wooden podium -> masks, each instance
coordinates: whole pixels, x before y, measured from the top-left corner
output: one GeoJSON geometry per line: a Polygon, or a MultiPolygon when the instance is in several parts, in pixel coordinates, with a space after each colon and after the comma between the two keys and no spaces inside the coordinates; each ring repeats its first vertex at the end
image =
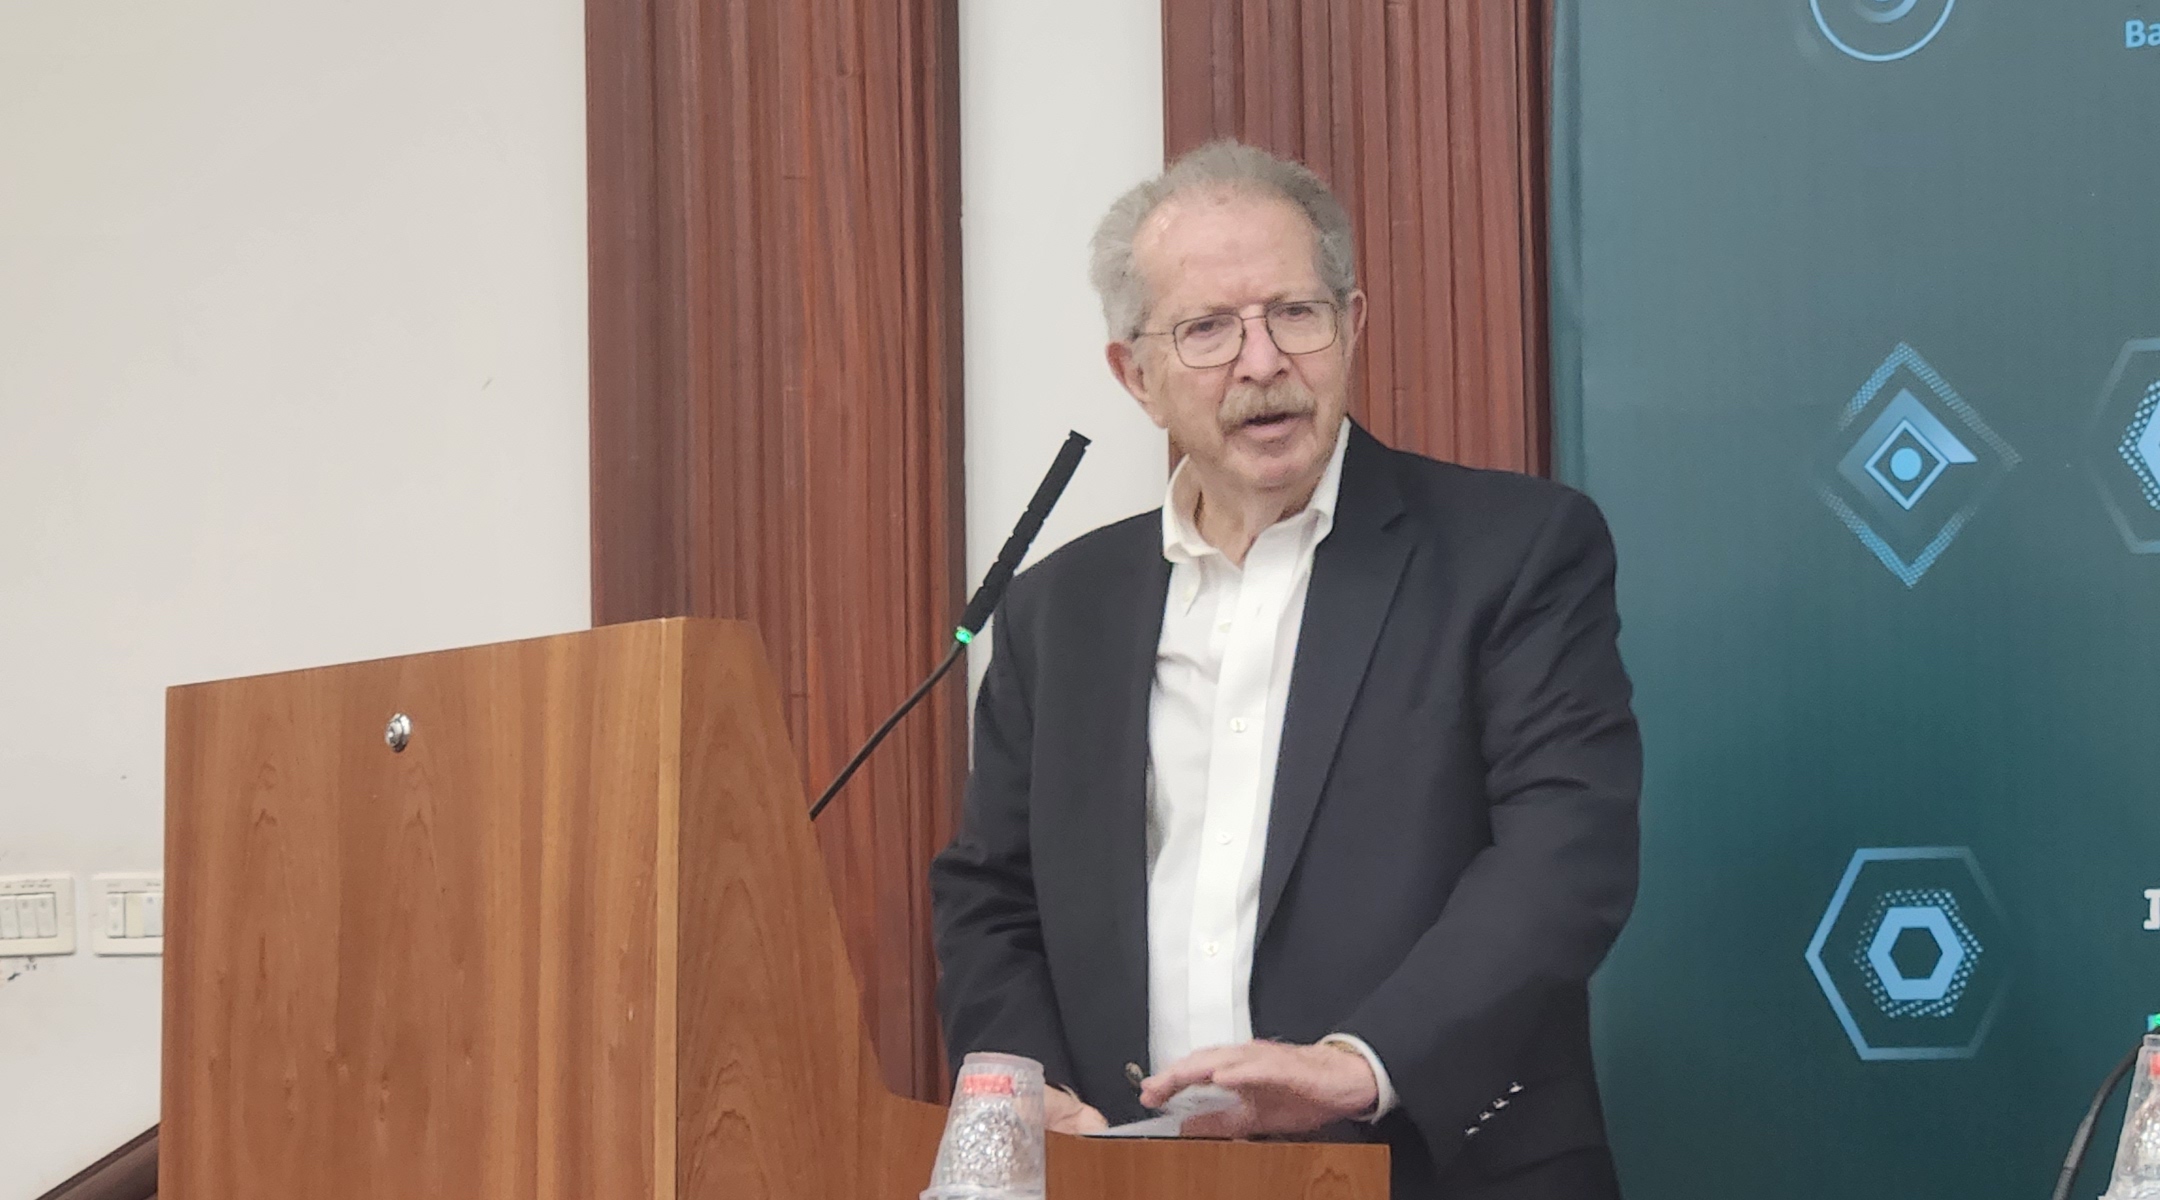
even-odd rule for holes
{"type": "MultiPolygon", "coordinates": [[[[739,622],[665,620],[486,647],[176,688],[168,696],[162,1200],[648,1200],[912,1200],[928,1181],[944,1113],[885,1090],[858,1017],[857,991],[758,638],[739,622]],[[394,713],[409,717],[410,739],[395,752],[384,735],[394,713]]],[[[1050,1200],[1292,1197],[1379,1200],[1387,1195],[1386,1153],[1377,1147],[1082,1140],[1051,1137],[1050,1200]]]]}

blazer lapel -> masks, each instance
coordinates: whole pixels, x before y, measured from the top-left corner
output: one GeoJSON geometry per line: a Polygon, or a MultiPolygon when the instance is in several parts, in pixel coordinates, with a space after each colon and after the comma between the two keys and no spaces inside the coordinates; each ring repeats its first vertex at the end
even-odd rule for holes
{"type": "Polygon", "coordinates": [[[1081,757],[1069,795],[1100,818],[1077,824],[1076,831],[1085,844],[1060,850],[1100,872],[1099,904],[1094,908],[1095,944],[1107,949],[1095,987],[1108,1000],[1104,1013],[1114,1027],[1119,1061],[1148,1062],[1148,970],[1146,808],[1149,712],[1157,651],[1171,568],[1162,556],[1158,526],[1128,552],[1133,568],[1103,575],[1079,640],[1099,667],[1071,714],[1077,745],[1095,749],[1081,757]]]}
{"type": "Polygon", "coordinates": [[[1362,683],[1409,554],[1411,539],[1398,523],[1404,507],[1385,448],[1353,424],[1344,463],[1334,525],[1316,550],[1286,707],[1262,870],[1256,938],[1264,937],[1307,834],[1351,708],[1362,683]]]}

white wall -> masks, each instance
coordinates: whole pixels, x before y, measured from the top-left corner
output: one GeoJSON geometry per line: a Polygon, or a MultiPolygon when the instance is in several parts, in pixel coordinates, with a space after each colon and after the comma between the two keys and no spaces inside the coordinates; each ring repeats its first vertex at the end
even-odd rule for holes
{"type": "MultiPolygon", "coordinates": [[[[969,587],[980,580],[1070,428],[1094,440],[1077,474],[1035,545],[1030,561],[1090,528],[1160,505],[1166,474],[1166,440],[1111,376],[1103,356],[1106,337],[1099,304],[1087,280],[1087,242],[1102,214],[1121,191],[1162,169],[1161,0],[960,0],[967,490],[969,587]]],[[[977,680],[989,657],[979,648],[970,661],[977,680]]]]}
{"type": "MultiPolygon", "coordinates": [[[[0,683],[0,874],[156,869],[161,862],[162,688],[180,682],[572,629],[587,625],[583,6],[576,0],[196,0],[174,5],[0,0],[0,683]]],[[[157,1120],[158,961],[95,958],[84,951],[0,984],[0,1200],[35,1196],[157,1120]]]]}
{"type": "MultiPolygon", "coordinates": [[[[173,683],[572,629],[587,623],[583,10],[578,0],[205,0],[161,6],[0,1],[0,561],[0,874],[156,869],[161,857],[162,688],[173,683]]],[[[979,578],[1069,427],[1096,441],[1035,555],[1088,528],[1156,505],[1165,475],[1163,439],[1107,374],[1099,309],[1085,279],[1085,239],[1114,195],[1161,164],[1160,0],[963,0],[961,8],[970,575],[979,578]]],[[[0,961],[0,1061],[0,1200],[33,1197],[157,1120],[158,961],[98,958],[0,961]]]]}

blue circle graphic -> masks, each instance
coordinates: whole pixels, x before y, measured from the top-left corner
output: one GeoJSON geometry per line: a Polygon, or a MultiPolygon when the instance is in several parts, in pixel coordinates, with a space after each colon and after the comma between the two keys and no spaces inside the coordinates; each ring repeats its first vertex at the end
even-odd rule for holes
{"type": "Polygon", "coordinates": [[[1922,469],[1922,458],[1918,451],[1909,446],[1895,451],[1891,458],[1890,467],[1892,473],[1899,481],[1909,483],[1918,478],[1922,469]]]}
{"type": "MultiPolygon", "coordinates": [[[[1947,22],[1955,6],[1955,0],[1945,0],[1940,14],[1931,27],[1908,46],[1889,52],[1873,52],[1860,49],[1838,35],[1824,11],[1825,0],[1808,0],[1817,25],[1824,37],[1845,54],[1856,59],[1872,62],[1896,61],[1912,55],[1932,41],[1947,22]]],[[[1906,17],[1917,7],[1917,0],[1844,0],[1852,5],[1855,15],[1870,24],[1886,28],[1906,17]]],[[[1840,0],[1829,0],[1834,5],[1840,0]]]]}

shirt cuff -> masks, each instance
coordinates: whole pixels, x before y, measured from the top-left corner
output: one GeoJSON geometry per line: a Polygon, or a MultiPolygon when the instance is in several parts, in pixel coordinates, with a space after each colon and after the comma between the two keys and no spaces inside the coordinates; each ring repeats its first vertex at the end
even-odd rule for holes
{"type": "Polygon", "coordinates": [[[1398,1107],[1398,1099],[1387,1071],[1376,1053],[1366,1041],[1353,1035],[1337,1033],[1320,1038],[1320,1044],[1338,1046],[1355,1052],[1365,1059],[1375,1079],[1377,1100],[1374,1110],[1357,1118],[1369,1122],[1377,1121],[1398,1107]]]}

